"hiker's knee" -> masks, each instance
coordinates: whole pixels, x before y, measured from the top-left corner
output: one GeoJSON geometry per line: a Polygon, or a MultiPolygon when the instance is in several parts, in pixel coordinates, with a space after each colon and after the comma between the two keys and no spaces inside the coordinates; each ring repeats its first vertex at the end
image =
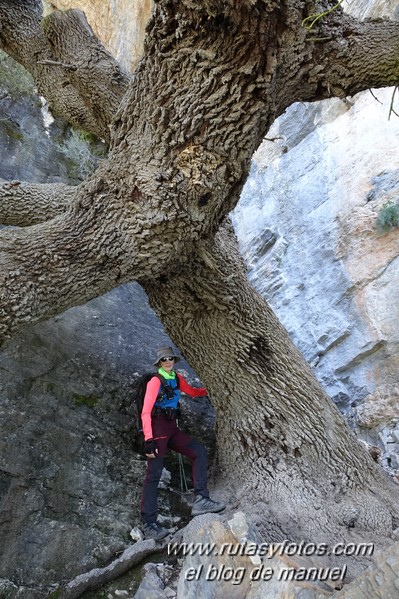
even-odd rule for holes
{"type": "Polygon", "coordinates": [[[193,453],[195,458],[200,458],[207,459],[208,453],[208,452],[205,446],[200,442],[195,439],[194,438],[192,442],[190,442],[189,446],[193,453]]]}

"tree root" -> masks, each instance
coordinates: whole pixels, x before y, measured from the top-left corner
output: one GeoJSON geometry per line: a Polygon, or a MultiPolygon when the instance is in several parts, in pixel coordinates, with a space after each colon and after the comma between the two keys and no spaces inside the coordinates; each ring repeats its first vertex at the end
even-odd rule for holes
{"type": "Polygon", "coordinates": [[[164,543],[157,543],[152,539],[148,539],[137,543],[125,550],[120,557],[115,560],[107,566],[102,568],[96,568],[78,576],[64,586],[60,588],[57,597],[60,599],[75,599],[81,596],[84,592],[97,589],[103,585],[119,577],[146,557],[163,549],[167,545],[164,543]]]}

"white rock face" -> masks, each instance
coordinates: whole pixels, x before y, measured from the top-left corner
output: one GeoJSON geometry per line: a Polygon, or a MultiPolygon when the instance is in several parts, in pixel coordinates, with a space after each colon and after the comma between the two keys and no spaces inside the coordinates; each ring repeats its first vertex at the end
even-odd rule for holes
{"type": "Polygon", "coordinates": [[[343,392],[356,400],[374,390],[383,373],[369,369],[368,365],[382,359],[396,362],[399,337],[398,301],[395,274],[399,267],[397,230],[382,235],[375,227],[378,209],[399,191],[399,154],[397,147],[399,118],[387,119],[392,90],[377,90],[380,105],[370,93],[360,94],[349,103],[333,100],[315,105],[295,105],[275,123],[267,137],[280,137],[277,143],[265,141],[254,157],[252,171],[234,215],[237,233],[249,267],[249,275],[255,286],[268,300],[309,362],[315,366],[320,379],[333,396],[343,392]]]}
{"type": "Polygon", "coordinates": [[[343,4],[345,11],[360,19],[384,17],[391,18],[398,18],[399,14],[399,6],[397,0],[345,0],[343,4]]]}

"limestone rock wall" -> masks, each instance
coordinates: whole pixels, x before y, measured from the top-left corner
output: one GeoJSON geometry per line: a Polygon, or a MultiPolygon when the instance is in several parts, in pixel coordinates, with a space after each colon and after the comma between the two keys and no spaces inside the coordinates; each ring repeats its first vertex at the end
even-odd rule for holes
{"type": "Polygon", "coordinates": [[[154,347],[169,341],[156,317],[149,308],[144,292],[135,284],[125,286],[82,307],[74,308],[56,318],[32,327],[14,339],[0,353],[0,548],[0,596],[7,583],[25,588],[17,597],[38,598],[46,596],[37,586],[41,583],[44,588],[60,580],[60,576],[71,577],[98,565],[102,565],[128,544],[130,530],[138,521],[141,483],[145,468],[145,459],[135,451],[130,388],[138,374],[150,370],[154,347]]]}
{"type": "Polygon", "coordinates": [[[344,8],[347,12],[352,14],[361,19],[370,18],[386,17],[391,18],[397,18],[399,15],[399,7],[396,0],[346,0],[344,3],[344,8]]]}
{"type": "MultiPolygon", "coordinates": [[[[106,563],[131,543],[130,530],[138,524],[141,487],[145,469],[145,458],[139,453],[140,443],[132,424],[131,387],[140,374],[152,369],[155,348],[170,343],[157,317],[149,308],[145,294],[137,284],[130,284],[31,328],[11,341],[0,353],[0,537],[0,597],[17,597],[21,599],[43,599],[51,585],[106,563]]],[[[209,437],[213,422],[207,398],[190,398],[190,415],[184,401],[182,426],[204,442],[212,454],[214,439],[209,437]]],[[[165,481],[165,490],[160,490],[161,512],[166,517],[182,516],[188,508],[172,492],[180,487],[177,479],[165,481]]],[[[201,384],[183,359],[179,364],[179,371],[195,385],[201,384]]],[[[173,471],[174,463],[170,455],[165,468],[173,471]]]]}

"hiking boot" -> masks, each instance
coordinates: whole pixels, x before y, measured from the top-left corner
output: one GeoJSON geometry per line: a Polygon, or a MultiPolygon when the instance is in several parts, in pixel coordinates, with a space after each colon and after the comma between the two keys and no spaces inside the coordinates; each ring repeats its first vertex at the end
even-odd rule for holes
{"type": "Polygon", "coordinates": [[[152,523],[147,523],[143,525],[143,531],[145,539],[149,539],[160,540],[167,536],[171,532],[164,528],[157,522],[150,522],[152,523]]]}
{"type": "Polygon", "coordinates": [[[207,497],[201,495],[197,495],[193,504],[191,514],[194,516],[207,513],[215,513],[220,512],[225,509],[226,505],[222,502],[215,501],[207,497]]]}

